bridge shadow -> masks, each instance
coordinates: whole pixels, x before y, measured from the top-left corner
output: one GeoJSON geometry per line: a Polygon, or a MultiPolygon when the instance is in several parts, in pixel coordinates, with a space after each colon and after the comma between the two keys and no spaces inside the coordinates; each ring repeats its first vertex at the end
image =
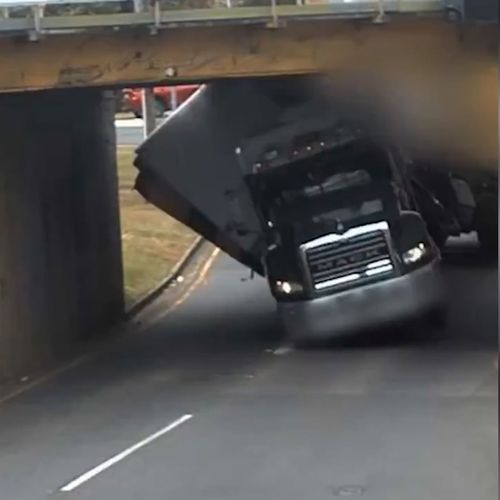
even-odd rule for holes
{"type": "Polygon", "coordinates": [[[482,252],[479,246],[476,235],[474,234],[460,237],[456,237],[450,238],[445,248],[442,252],[442,264],[445,269],[456,267],[475,269],[476,268],[495,269],[498,265],[498,256],[487,255],[486,253],[482,252]]]}
{"type": "MultiPolygon", "coordinates": [[[[230,261],[224,260],[224,265],[215,269],[207,283],[173,313],[164,315],[149,325],[132,325],[131,332],[108,343],[81,366],[67,372],[49,383],[53,391],[38,389],[32,392],[30,397],[58,407],[71,405],[77,398],[80,404],[93,399],[110,388],[123,395],[131,387],[144,384],[145,390],[177,390],[175,384],[188,385],[204,391],[217,390],[217,381],[228,379],[234,381],[256,372],[269,358],[267,351],[286,342],[277,320],[274,303],[263,280],[259,279],[243,284],[240,279],[245,273],[230,261]]],[[[428,351],[439,350],[470,351],[496,351],[498,343],[498,299],[496,266],[477,264],[477,254],[452,252],[445,259],[444,271],[450,294],[449,322],[446,328],[438,329],[420,321],[388,325],[382,328],[337,337],[328,342],[309,346],[307,352],[321,351],[333,353],[348,350],[375,350],[410,347],[428,351]]]]}
{"type": "Polygon", "coordinates": [[[498,259],[499,258],[484,254],[478,249],[466,249],[464,252],[459,249],[447,249],[443,254],[442,265],[444,269],[450,269],[456,267],[475,269],[474,268],[495,270],[498,266],[498,259]]]}

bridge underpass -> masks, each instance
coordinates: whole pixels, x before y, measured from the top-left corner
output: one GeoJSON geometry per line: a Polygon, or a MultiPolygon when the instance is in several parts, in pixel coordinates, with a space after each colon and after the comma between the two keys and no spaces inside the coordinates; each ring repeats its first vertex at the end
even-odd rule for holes
{"type": "Polygon", "coordinates": [[[210,10],[195,15],[164,13],[157,34],[150,34],[155,21],[146,15],[74,18],[44,17],[37,26],[31,18],[0,19],[0,84],[2,116],[2,234],[8,235],[1,252],[1,351],[0,377],[11,377],[36,369],[71,346],[72,340],[106,329],[123,315],[122,278],[116,193],[112,110],[101,89],[133,84],[149,84],[207,80],[231,77],[292,75],[364,66],[369,60],[385,67],[379,54],[401,52],[409,56],[407,66],[430,58],[433,68],[449,59],[464,57],[490,61],[497,48],[491,46],[493,29],[490,25],[460,25],[444,17],[441,2],[410,2],[401,14],[395,6],[387,11],[389,21],[378,25],[379,5],[372,1],[363,12],[336,14],[314,6],[243,11],[223,19],[208,19],[210,10]]]}
{"type": "MultiPolygon", "coordinates": [[[[208,244],[187,270],[183,284],[167,291],[130,325],[130,331],[90,356],[79,358],[73,367],[0,400],[0,500],[45,500],[68,497],[89,500],[166,500],[253,500],[257,498],[291,500],[345,498],[377,500],[490,500],[498,496],[497,436],[498,267],[481,261],[472,242],[461,241],[448,248],[444,271],[451,298],[451,320],[443,331],[416,326],[337,339],[325,350],[297,351],[284,342],[276,325],[275,306],[262,279],[248,280],[248,271],[226,256],[216,256],[208,244]]],[[[20,70],[10,71],[0,64],[0,80],[17,82],[19,92],[0,95],[0,234],[0,377],[22,375],[70,349],[76,339],[101,332],[123,314],[112,109],[98,81],[93,89],[84,89],[93,55],[85,59],[86,70],[73,72],[69,89],[49,90],[60,67],[72,66],[73,57],[43,57],[43,45],[51,36],[25,49],[37,60],[20,57],[17,67],[15,52],[0,51],[0,60],[20,70]],[[42,61],[53,70],[45,79],[42,61]]],[[[164,61],[160,56],[157,68],[130,73],[139,83],[163,81],[164,61]]],[[[296,69],[288,45],[284,42],[278,52],[296,69]]],[[[9,39],[9,47],[25,47],[26,41],[9,39]]],[[[225,74],[213,61],[213,77],[225,74]]],[[[274,52],[259,74],[269,71],[274,52]]],[[[130,80],[119,78],[118,86],[130,80]]]]}

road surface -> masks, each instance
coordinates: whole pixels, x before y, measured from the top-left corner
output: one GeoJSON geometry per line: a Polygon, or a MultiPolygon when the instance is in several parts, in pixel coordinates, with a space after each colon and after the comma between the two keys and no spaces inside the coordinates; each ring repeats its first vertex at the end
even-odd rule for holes
{"type": "Polygon", "coordinates": [[[262,279],[246,280],[248,272],[226,257],[219,257],[201,285],[188,275],[181,291],[170,291],[154,305],[135,332],[110,343],[106,348],[74,367],[0,405],[0,500],[80,499],[85,500],[323,500],[342,498],[374,500],[492,500],[497,498],[497,312],[497,269],[480,264],[477,257],[454,255],[444,271],[452,296],[451,325],[441,332],[419,327],[351,336],[320,350],[298,351],[289,348],[278,335],[273,304],[262,279]],[[176,308],[167,309],[172,297],[178,297],[176,308]]]}

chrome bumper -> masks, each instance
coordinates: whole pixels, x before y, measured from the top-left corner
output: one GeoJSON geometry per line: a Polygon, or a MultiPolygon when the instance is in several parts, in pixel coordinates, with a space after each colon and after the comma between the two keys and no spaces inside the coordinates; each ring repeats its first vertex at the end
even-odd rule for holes
{"type": "Polygon", "coordinates": [[[416,317],[444,305],[445,301],[444,287],[438,264],[432,263],[422,268],[402,276],[323,297],[311,300],[296,302],[278,302],[278,314],[288,334],[294,339],[320,339],[365,329],[416,317]]]}

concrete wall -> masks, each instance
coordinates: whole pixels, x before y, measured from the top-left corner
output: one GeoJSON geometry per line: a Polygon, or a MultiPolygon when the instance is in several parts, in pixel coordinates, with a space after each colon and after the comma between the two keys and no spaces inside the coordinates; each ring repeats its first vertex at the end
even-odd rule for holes
{"type": "Polygon", "coordinates": [[[0,380],[40,368],[68,351],[76,340],[103,332],[123,314],[123,286],[117,191],[113,102],[105,93],[94,90],[73,90],[0,96],[0,380]]]}

